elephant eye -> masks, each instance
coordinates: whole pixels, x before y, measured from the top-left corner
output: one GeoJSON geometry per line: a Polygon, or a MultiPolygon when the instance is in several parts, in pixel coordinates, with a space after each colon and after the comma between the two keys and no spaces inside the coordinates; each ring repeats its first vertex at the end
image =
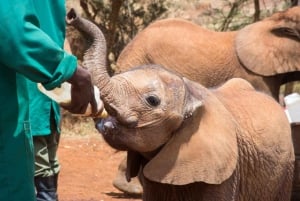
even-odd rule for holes
{"type": "Polygon", "coordinates": [[[146,100],[149,105],[155,107],[159,105],[160,104],[160,100],[157,96],[153,95],[150,95],[146,97],[146,100]]]}

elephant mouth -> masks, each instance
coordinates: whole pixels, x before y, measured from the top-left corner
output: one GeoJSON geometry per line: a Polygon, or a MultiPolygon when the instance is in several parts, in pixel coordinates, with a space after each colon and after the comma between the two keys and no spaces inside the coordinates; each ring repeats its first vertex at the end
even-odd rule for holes
{"type": "Polygon", "coordinates": [[[96,128],[103,137],[104,139],[109,145],[118,150],[122,150],[124,151],[128,149],[128,147],[124,144],[123,137],[124,136],[121,131],[121,126],[120,124],[115,117],[109,116],[109,117],[102,119],[100,119],[96,120],[96,128]]]}
{"type": "Polygon", "coordinates": [[[118,123],[116,119],[114,117],[110,116],[109,117],[101,119],[96,122],[96,129],[103,135],[113,134],[117,134],[119,129],[118,128],[118,123]]]}

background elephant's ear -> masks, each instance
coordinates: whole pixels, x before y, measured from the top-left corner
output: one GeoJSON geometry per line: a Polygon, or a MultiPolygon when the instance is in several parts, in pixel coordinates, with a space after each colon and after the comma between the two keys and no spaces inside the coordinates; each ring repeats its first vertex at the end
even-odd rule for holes
{"type": "Polygon", "coordinates": [[[238,31],[235,44],[237,55],[241,63],[249,70],[260,75],[269,76],[281,73],[291,72],[300,70],[300,31],[299,27],[300,19],[300,7],[296,8],[293,8],[285,12],[277,13],[264,20],[247,26],[239,31],[238,31]]]}
{"type": "Polygon", "coordinates": [[[179,185],[183,185],[195,182],[203,182],[211,184],[219,184],[230,177],[233,173],[236,167],[238,155],[237,142],[236,134],[237,130],[236,124],[232,116],[218,99],[209,91],[198,84],[185,80],[189,93],[187,105],[198,105],[190,102],[201,99],[202,106],[194,108],[192,116],[185,121],[180,129],[175,133],[173,137],[151,161],[145,166],[143,171],[146,178],[153,181],[170,184],[179,185]]]}

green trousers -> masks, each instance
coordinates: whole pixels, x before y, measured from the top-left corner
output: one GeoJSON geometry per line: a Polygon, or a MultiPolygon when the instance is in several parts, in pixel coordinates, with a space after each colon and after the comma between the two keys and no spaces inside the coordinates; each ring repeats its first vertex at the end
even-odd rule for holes
{"type": "Polygon", "coordinates": [[[35,177],[37,176],[46,177],[56,175],[58,174],[60,170],[60,166],[58,161],[57,152],[59,142],[60,134],[54,131],[50,135],[38,136],[33,136],[34,147],[35,159],[35,177]]]}

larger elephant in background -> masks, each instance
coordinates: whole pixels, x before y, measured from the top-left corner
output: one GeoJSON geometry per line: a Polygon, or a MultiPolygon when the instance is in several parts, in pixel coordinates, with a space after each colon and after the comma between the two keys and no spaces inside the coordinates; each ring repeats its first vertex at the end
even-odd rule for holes
{"type": "Polygon", "coordinates": [[[210,90],[198,83],[191,81],[163,68],[159,65],[144,65],[110,77],[106,69],[106,59],[105,40],[100,30],[88,21],[76,17],[75,13],[71,12],[68,15],[70,23],[82,31],[86,32],[94,39],[91,47],[85,55],[83,65],[90,70],[93,78],[94,84],[100,88],[101,96],[106,109],[110,116],[101,120],[97,126],[106,141],[114,148],[128,151],[127,170],[127,178],[134,177],[138,174],[143,184],[143,201],[150,201],[257,201],[261,200],[272,201],[289,201],[292,184],[294,161],[294,154],[289,123],[281,106],[272,98],[264,93],[258,92],[246,80],[235,78],[230,80],[220,87],[210,90]]]}
{"type": "Polygon", "coordinates": [[[150,25],[138,34],[125,48],[121,53],[117,61],[117,73],[125,71],[135,66],[154,63],[159,64],[171,69],[192,80],[200,83],[207,87],[219,85],[229,79],[235,77],[243,78],[249,81],[255,88],[271,95],[278,100],[279,90],[280,86],[288,81],[300,80],[300,60],[300,7],[298,6],[289,9],[283,12],[278,12],[263,20],[245,27],[238,31],[228,32],[217,32],[209,30],[190,22],[178,19],[168,19],[157,21],[150,25]]]}

